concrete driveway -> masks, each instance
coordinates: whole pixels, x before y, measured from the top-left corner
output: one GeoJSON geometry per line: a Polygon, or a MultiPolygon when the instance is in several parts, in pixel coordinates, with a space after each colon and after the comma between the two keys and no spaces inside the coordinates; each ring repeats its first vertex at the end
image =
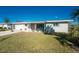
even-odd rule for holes
{"type": "Polygon", "coordinates": [[[0,36],[8,35],[20,32],[22,31],[13,31],[15,32],[7,31],[1,31],[0,34],[0,36]]]}

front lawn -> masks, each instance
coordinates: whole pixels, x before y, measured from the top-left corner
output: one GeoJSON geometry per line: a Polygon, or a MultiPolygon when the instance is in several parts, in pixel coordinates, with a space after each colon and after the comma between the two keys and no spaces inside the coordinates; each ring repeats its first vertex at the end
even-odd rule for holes
{"type": "Polygon", "coordinates": [[[30,32],[32,33],[20,32],[22,33],[11,34],[13,35],[8,35],[0,37],[0,52],[30,52],[28,53],[33,52],[43,52],[41,53],[46,52],[52,52],[50,53],[55,52],[76,52],[74,49],[70,48],[70,46],[65,45],[67,46],[62,46],[60,42],[55,38],[54,39],[54,35],[46,35],[42,33],[38,33],[30,32]]]}

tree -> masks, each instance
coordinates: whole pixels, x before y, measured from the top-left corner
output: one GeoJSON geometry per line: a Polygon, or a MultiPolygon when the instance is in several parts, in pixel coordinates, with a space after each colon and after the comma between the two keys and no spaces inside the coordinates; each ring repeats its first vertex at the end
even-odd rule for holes
{"type": "Polygon", "coordinates": [[[74,19],[77,25],[79,22],[79,9],[74,9],[71,14],[71,18],[75,18],[74,19]]]}
{"type": "MultiPolygon", "coordinates": [[[[4,24],[3,24],[4,27],[4,24],[7,24],[8,26],[10,25],[10,19],[6,17],[4,17],[3,21],[4,20],[4,24]]],[[[9,28],[7,27],[7,29],[9,28]]],[[[3,27],[3,28],[5,28],[3,27]]]]}
{"type": "Polygon", "coordinates": [[[72,33],[74,37],[78,37],[79,33],[79,9],[74,9],[72,13],[71,12],[72,17],[75,21],[76,23],[73,28],[73,33],[72,33]]]}
{"type": "Polygon", "coordinates": [[[10,19],[6,17],[4,19],[4,23],[9,24],[10,24],[10,19]]]}
{"type": "Polygon", "coordinates": [[[12,27],[13,25],[11,23],[9,18],[5,17],[4,18],[4,23],[11,27],[11,31],[13,32],[13,28],[12,27]]]}

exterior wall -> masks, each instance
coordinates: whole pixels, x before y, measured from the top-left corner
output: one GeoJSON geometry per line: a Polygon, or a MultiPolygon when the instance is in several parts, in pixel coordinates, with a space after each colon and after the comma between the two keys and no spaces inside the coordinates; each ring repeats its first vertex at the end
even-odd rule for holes
{"type": "MultiPolygon", "coordinates": [[[[63,32],[68,33],[68,25],[69,27],[68,23],[58,23],[58,26],[54,26],[54,23],[48,23],[44,25],[49,26],[51,26],[55,31],[56,32],[63,32]]],[[[16,24],[15,26],[15,30],[23,31],[28,32],[32,32],[33,30],[31,28],[31,24],[26,24],[28,25],[22,24],[16,24]]],[[[35,25],[35,30],[36,28],[36,23],[35,25]]]]}
{"type": "Polygon", "coordinates": [[[0,24],[0,28],[1,27],[4,25],[0,24]]]}
{"type": "Polygon", "coordinates": [[[31,24],[27,24],[27,26],[24,25],[26,24],[16,24],[15,26],[15,30],[24,31],[28,32],[32,32],[30,25],[31,24]]]}
{"type": "MultiPolygon", "coordinates": [[[[44,25],[44,29],[46,26],[51,26],[55,31],[56,32],[63,32],[68,33],[69,23],[67,22],[57,22],[53,23],[55,22],[50,22],[52,23],[44,23],[45,27],[44,25]],[[54,26],[55,23],[56,23],[58,23],[58,26],[54,26]]],[[[36,31],[37,29],[37,24],[34,23],[33,26],[34,24],[33,28],[34,26],[34,31],[32,28],[32,24],[30,23],[26,23],[26,25],[21,23],[22,24],[15,24],[14,26],[14,30],[22,31],[29,32],[33,32],[31,31],[38,32],[36,31]]],[[[0,26],[1,28],[2,26],[7,28],[10,27],[6,24],[2,25],[1,23],[0,26]]]]}
{"type": "Polygon", "coordinates": [[[58,23],[58,26],[54,26],[53,22],[52,24],[46,24],[46,26],[51,26],[55,31],[56,32],[63,32],[68,33],[68,23],[58,23]]]}
{"type": "Polygon", "coordinates": [[[2,26],[8,28],[9,27],[6,23],[5,25],[2,26]]]}
{"type": "Polygon", "coordinates": [[[1,24],[0,27],[7,28],[8,30],[9,26],[7,24],[3,24],[5,25],[1,24]]]}

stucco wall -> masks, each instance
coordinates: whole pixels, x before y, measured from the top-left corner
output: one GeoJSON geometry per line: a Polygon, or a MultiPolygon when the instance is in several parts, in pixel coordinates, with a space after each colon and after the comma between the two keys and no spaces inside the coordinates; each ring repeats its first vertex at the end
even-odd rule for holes
{"type": "Polygon", "coordinates": [[[30,27],[30,23],[29,25],[28,23],[26,27],[25,24],[16,24],[15,26],[15,30],[26,31],[27,32],[31,32],[32,31],[30,27]]]}
{"type": "MultiPolygon", "coordinates": [[[[51,26],[55,31],[56,32],[63,32],[68,33],[68,23],[58,23],[58,26],[54,26],[54,23],[47,23],[46,26],[51,26]]],[[[25,31],[28,32],[32,32],[31,25],[32,24],[27,24],[27,26],[24,25],[26,24],[16,24],[15,26],[15,30],[25,31]]]]}
{"type": "Polygon", "coordinates": [[[58,23],[58,26],[54,26],[53,22],[52,24],[46,24],[46,26],[51,26],[55,31],[56,32],[63,32],[68,33],[68,23],[58,23]]]}
{"type": "Polygon", "coordinates": [[[7,28],[7,29],[11,27],[6,24],[3,25],[0,26],[0,27],[7,28]]]}

